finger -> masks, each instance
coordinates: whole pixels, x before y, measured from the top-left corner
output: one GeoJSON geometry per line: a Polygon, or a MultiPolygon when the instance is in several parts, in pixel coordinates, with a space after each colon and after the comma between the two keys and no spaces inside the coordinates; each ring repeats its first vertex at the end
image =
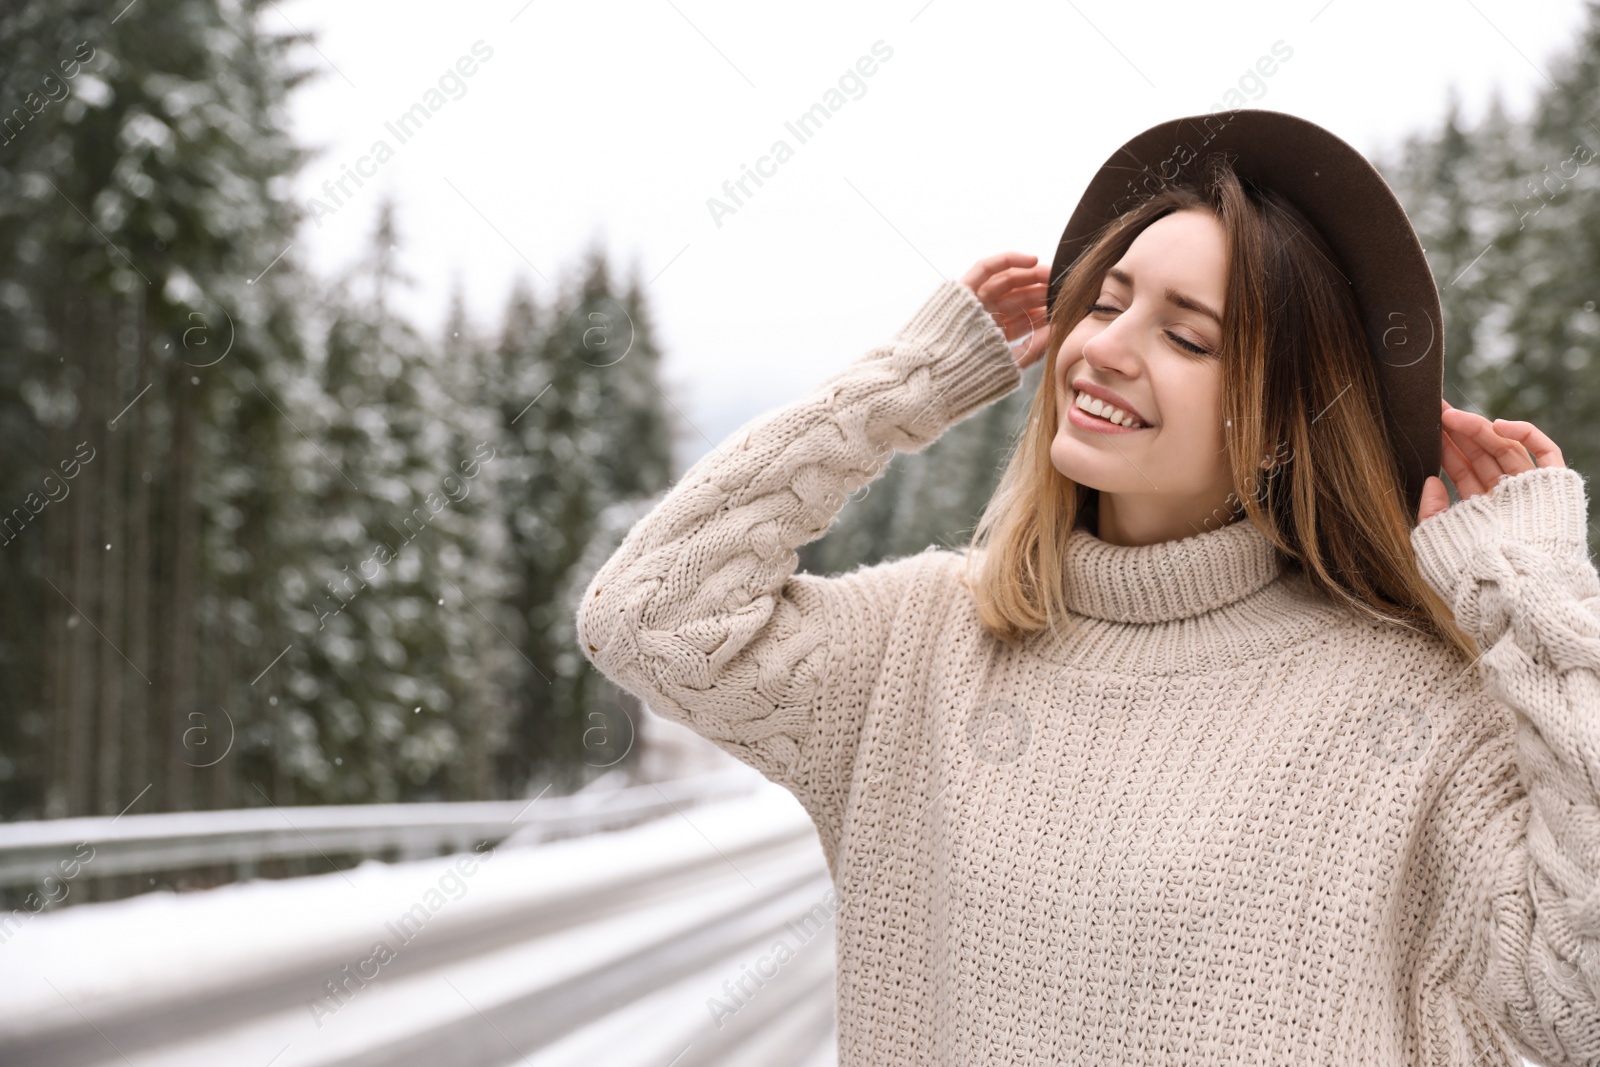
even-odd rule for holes
{"type": "MultiPolygon", "coordinates": [[[[1529,448],[1519,435],[1500,433],[1497,424],[1512,426],[1511,420],[1491,420],[1483,416],[1476,416],[1471,422],[1469,440],[1474,443],[1493,459],[1498,466],[1497,478],[1533,469],[1538,465],[1536,460],[1529,455],[1529,448]]],[[[1554,443],[1530,424],[1520,423],[1538,436],[1541,449],[1555,450],[1554,443]]]]}
{"type": "Polygon", "coordinates": [[[1012,251],[1007,251],[982,258],[976,263],[961,277],[960,282],[977,292],[982,284],[999,271],[1015,266],[1028,267],[1038,262],[1038,256],[1012,251]]]}
{"type": "Polygon", "coordinates": [[[1008,316],[997,313],[990,315],[1002,331],[1007,341],[1015,346],[1022,342],[1026,348],[1014,348],[1014,351],[1026,351],[1030,357],[1035,355],[1043,340],[1048,338],[1048,323],[1042,309],[1034,309],[1031,315],[1027,310],[1008,316]]]}
{"type": "Polygon", "coordinates": [[[997,312],[991,312],[990,317],[1002,331],[1009,342],[1028,332],[1028,324],[1026,319],[1015,316],[1010,316],[997,312]]]}
{"type": "MultiPolygon", "coordinates": [[[[1522,420],[1494,419],[1490,424],[1497,436],[1520,444],[1527,452],[1531,452],[1536,466],[1565,466],[1563,454],[1551,439],[1530,422],[1522,420]]],[[[1446,400],[1441,398],[1442,409],[1453,410],[1446,400]]],[[[1513,449],[1511,453],[1520,459],[1525,458],[1513,449]]]]}
{"type": "Polygon", "coordinates": [[[1035,331],[1025,344],[1021,348],[1017,356],[1017,361],[1020,368],[1025,369],[1039,360],[1048,347],[1049,331],[1041,329],[1035,331]]]}
{"type": "Polygon", "coordinates": [[[1534,465],[1525,448],[1518,442],[1501,437],[1488,419],[1475,413],[1455,409],[1442,413],[1447,430],[1482,482],[1491,488],[1503,475],[1518,473],[1531,469],[1534,465]]]}
{"type": "Polygon", "coordinates": [[[1048,318],[1042,305],[1024,309],[1013,314],[995,314],[996,320],[1006,332],[1008,339],[1014,339],[1030,331],[1046,329],[1048,322],[1048,318]]]}
{"type": "Polygon", "coordinates": [[[1048,317],[1043,307],[1035,306],[1011,311],[990,310],[990,318],[1003,328],[1009,330],[1015,325],[1018,330],[1025,333],[1029,329],[1042,327],[1048,323],[1048,317]]]}
{"type": "Polygon", "coordinates": [[[1016,340],[1029,332],[1029,324],[1025,317],[1007,316],[994,312],[989,316],[1002,331],[1008,342],[1016,340]]]}
{"type": "Polygon", "coordinates": [[[1421,495],[1418,521],[1419,523],[1445,510],[1449,505],[1448,493],[1441,479],[1431,474],[1425,481],[1421,495]]]}
{"type": "Polygon", "coordinates": [[[995,291],[1000,291],[1020,283],[1047,282],[1050,275],[1050,267],[1045,264],[1035,264],[1018,263],[1004,266],[989,273],[981,284],[995,291]]]}
{"type": "Polygon", "coordinates": [[[1531,452],[1538,467],[1565,466],[1561,451],[1551,439],[1530,422],[1518,420],[1495,419],[1493,425],[1497,433],[1518,443],[1531,452]]]}
{"type": "Polygon", "coordinates": [[[980,285],[994,274],[1012,264],[1013,259],[1019,265],[1027,265],[1030,258],[1021,253],[1005,252],[981,258],[970,267],[959,279],[960,283],[976,291],[980,285]]]}
{"type": "Polygon", "coordinates": [[[1011,314],[1031,303],[1043,305],[1048,298],[1048,268],[1013,268],[1000,272],[978,286],[974,291],[986,308],[1011,314]]]}
{"type": "Polygon", "coordinates": [[[1048,286],[1041,280],[1031,280],[1026,277],[1020,279],[1003,281],[1004,274],[986,283],[979,295],[981,300],[990,310],[1012,315],[1032,307],[1045,308],[1048,296],[1048,286]]]}
{"type": "MultiPolygon", "coordinates": [[[[1462,446],[1457,451],[1472,460],[1482,483],[1487,481],[1490,488],[1506,474],[1522,474],[1523,470],[1533,470],[1524,446],[1511,435],[1499,434],[1499,426],[1513,423],[1504,418],[1491,422],[1476,413],[1455,408],[1441,396],[1442,422],[1446,427],[1446,435],[1453,426],[1457,434],[1452,438],[1462,446]],[[1487,480],[1485,455],[1494,460],[1498,469],[1492,480],[1487,480]]],[[[1549,445],[1555,452],[1555,458],[1560,462],[1560,450],[1543,434],[1538,434],[1542,445],[1549,445]]],[[[1532,427],[1527,421],[1516,425],[1532,427]]]]}
{"type": "Polygon", "coordinates": [[[1486,491],[1470,463],[1455,444],[1447,431],[1441,431],[1441,465],[1455,486],[1459,495],[1463,499],[1486,491]]]}

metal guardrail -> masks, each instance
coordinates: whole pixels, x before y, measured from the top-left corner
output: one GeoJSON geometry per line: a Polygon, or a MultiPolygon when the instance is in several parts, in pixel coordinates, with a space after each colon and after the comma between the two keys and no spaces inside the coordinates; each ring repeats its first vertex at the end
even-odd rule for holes
{"type": "MultiPolygon", "coordinates": [[[[583,843],[577,867],[562,851],[496,849],[509,865],[487,896],[461,896],[412,940],[399,941],[379,974],[349,967],[366,953],[399,898],[387,888],[405,873],[358,882],[367,905],[352,909],[347,886],[328,886],[348,915],[311,937],[289,930],[273,952],[217,944],[224,957],[199,972],[182,959],[108,992],[83,978],[123,965],[108,913],[85,938],[83,929],[36,927],[30,937],[63,936],[58,944],[24,944],[25,961],[76,960],[51,995],[35,997],[31,1010],[0,1017],[0,1062],[10,1067],[133,1059],[153,1065],[204,1062],[266,1062],[293,1044],[301,1067],[486,1067],[506,1062],[509,1048],[525,1056],[550,1052],[557,1063],[624,1062],[631,1065],[830,1067],[836,1038],[828,872],[811,823],[753,793],[764,779],[743,769],[604,793],[522,802],[490,826],[502,844],[549,833],[665,817],[667,828],[583,843]],[[779,940],[791,945],[791,959],[726,1014],[711,1014],[707,994],[725,997],[726,983],[779,940]],[[741,796],[749,789],[754,811],[742,800],[719,810],[692,835],[676,818],[709,801],[741,796]],[[465,988],[440,998],[451,1007],[400,1026],[395,1013],[449,988],[448,979],[465,988]],[[336,983],[340,1030],[322,1035],[319,1016],[307,1012],[336,983]],[[538,876],[553,864],[565,873],[552,882],[538,876]],[[497,958],[493,979],[484,987],[485,961],[497,958]],[[539,949],[546,939],[560,939],[559,949],[539,949]]],[[[285,809],[308,835],[394,829],[378,810],[366,810],[360,826],[298,819],[303,809],[285,809]]],[[[437,814],[469,807],[473,831],[496,805],[421,805],[402,826],[442,828],[437,814]]],[[[267,925],[292,919],[309,898],[300,893],[249,907],[267,925]]],[[[122,831],[127,815],[114,823],[123,838],[96,837],[105,859],[149,836],[122,831]]],[[[195,920],[176,903],[149,915],[149,922],[183,927],[195,920]]],[[[76,838],[59,819],[49,840],[33,840],[30,847],[57,847],[76,838]]],[[[209,812],[215,831],[240,832],[236,812],[209,812]]],[[[19,824],[0,828],[0,855],[20,845],[19,824]]],[[[106,829],[109,819],[76,820],[106,829]]]]}
{"type": "Polygon", "coordinates": [[[619,828],[672,813],[677,805],[737,795],[758,787],[761,777],[745,767],[710,774],[601,792],[511,801],[276,807],[0,823],[0,886],[22,885],[61,875],[61,863],[68,862],[88,877],[151,872],[226,863],[239,864],[247,877],[257,861],[332,852],[376,856],[398,851],[401,859],[425,858],[446,851],[466,851],[479,841],[527,844],[619,828]]]}

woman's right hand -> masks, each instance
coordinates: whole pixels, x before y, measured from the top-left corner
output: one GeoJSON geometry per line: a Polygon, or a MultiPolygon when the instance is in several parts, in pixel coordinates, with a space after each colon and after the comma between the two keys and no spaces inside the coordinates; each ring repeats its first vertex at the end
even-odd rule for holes
{"type": "Polygon", "coordinates": [[[1036,256],[1015,252],[1004,252],[980,259],[958,281],[974,293],[1002,331],[1008,342],[1027,337],[1026,343],[1013,351],[1019,368],[1025,369],[1038,360],[1046,348],[1049,336],[1047,306],[1049,266],[1039,263],[1036,256]]]}

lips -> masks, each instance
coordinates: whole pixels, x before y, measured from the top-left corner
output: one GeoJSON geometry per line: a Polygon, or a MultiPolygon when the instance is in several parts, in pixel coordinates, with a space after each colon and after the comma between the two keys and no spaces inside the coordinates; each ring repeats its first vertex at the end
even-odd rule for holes
{"type": "Polygon", "coordinates": [[[1079,378],[1072,386],[1074,393],[1071,405],[1113,425],[1140,431],[1149,427],[1149,421],[1132,405],[1107,388],[1079,378]]]}

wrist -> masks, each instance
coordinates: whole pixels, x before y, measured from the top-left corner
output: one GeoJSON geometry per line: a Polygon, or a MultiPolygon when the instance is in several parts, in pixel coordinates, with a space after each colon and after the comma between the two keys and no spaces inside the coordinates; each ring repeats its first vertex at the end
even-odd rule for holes
{"type": "Polygon", "coordinates": [[[934,357],[927,363],[943,424],[949,425],[1019,387],[1022,372],[1002,331],[970,288],[958,282],[947,280],[941,283],[896,336],[896,344],[914,347],[934,357]]]}
{"type": "Polygon", "coordinates": [[[1418,565],[1425,579],[1450,602],[1456,586],[1475,553],[1500,541],[1530,546],[1545,552],[1568,573],[1590,568],[1587,541],[1587,507],[1584,478],[1575,469],[1564,467],[1544,467],[1503,477],[1490,491],[1464,499],[1415,526],[1411,538],[1418,565]]]}

